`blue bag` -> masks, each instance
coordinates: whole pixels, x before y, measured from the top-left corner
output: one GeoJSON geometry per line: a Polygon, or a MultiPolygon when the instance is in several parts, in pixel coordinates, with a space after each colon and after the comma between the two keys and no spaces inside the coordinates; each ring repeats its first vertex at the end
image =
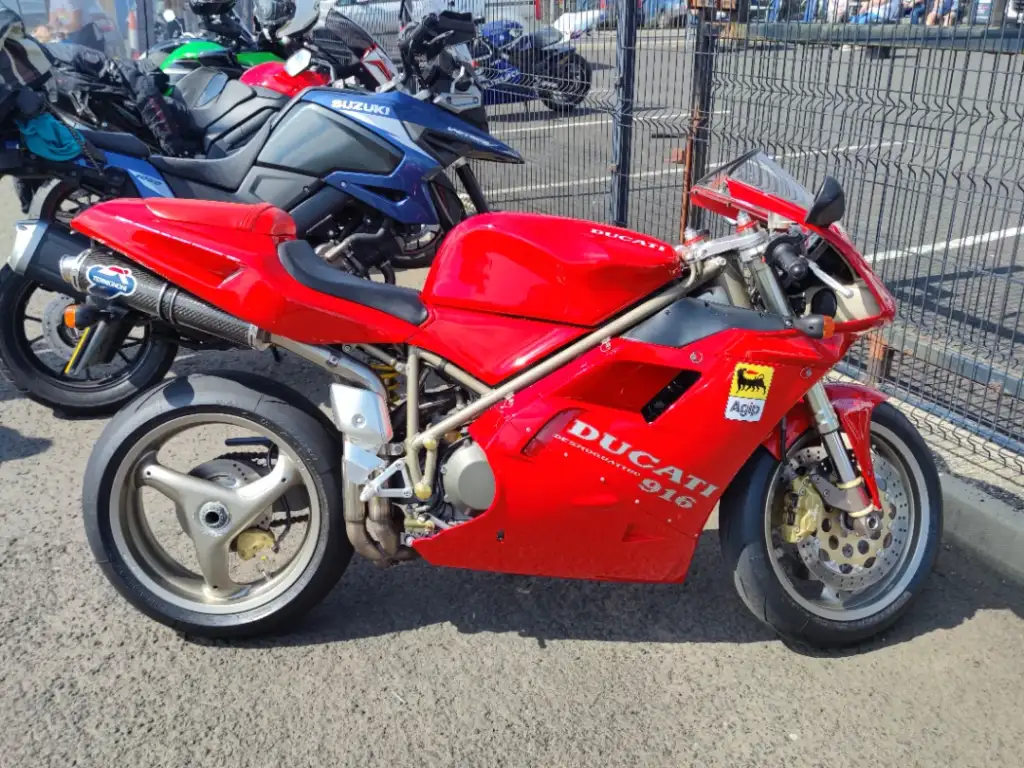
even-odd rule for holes
{"type": "Polygon", "coordinates": [[[54,161],[70,161],[81,154],[81,144],[76,139],[71,129],[50,114],[43,113],[25,122],[18,121],[19,127],[24,145],[33,154],[44,159],[54,161]]]}

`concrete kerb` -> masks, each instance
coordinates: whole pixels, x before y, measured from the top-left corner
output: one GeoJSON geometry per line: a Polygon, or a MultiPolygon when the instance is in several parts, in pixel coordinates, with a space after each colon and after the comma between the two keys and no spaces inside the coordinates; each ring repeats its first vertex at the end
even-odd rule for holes
{"type": "Polygon", "coordinates": [[[944,527],[945,537],[959,545],[984,561],[1002,574],[1024,584],[1024,514],[980,489],[948,474],[941,474],[941,479],[945,514],[944,527]]]}

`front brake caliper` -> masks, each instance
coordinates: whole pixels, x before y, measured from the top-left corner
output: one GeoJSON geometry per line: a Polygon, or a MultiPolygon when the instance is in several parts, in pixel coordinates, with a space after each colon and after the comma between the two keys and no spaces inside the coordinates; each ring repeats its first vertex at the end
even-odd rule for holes
{"type": "Polygon", "coordinates": [[[822,498],[807,475],[800,475],[791,480],[791,492],[787,494],[779,524],[780,535],[785,542],[794,544],[816,532],[825,514],[825,507],[822,498]]]}

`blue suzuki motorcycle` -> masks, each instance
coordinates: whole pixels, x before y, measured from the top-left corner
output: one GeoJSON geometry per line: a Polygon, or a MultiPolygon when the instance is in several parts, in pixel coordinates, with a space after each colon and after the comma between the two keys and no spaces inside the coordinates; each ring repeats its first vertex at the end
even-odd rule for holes
{"type": "MultiPolygon", "coordinates": [[[[314,87],[289,98],[232,80],[217,70],[198,69],[178,83],[195,128],[202,132],[206,158],[160,157],[132,135],[79,130],[84,143],[81,155],[66,162],[48,161],[21,146],[21,166],[5,171],[20,178],[62,178],[34,215],[47,221],[67,222],[78,207],[109,197],[180,197],[241,202],[268,202],[292,214],[299,236],[310,241],[325,261],[359,275],[394,281],[392,266],[407,267],[428,263],[441,238],[467,214],[447,171],[453,171],[478,213],[489,209],[468,160],[522,163],[521,155],[488,133],[486,115],[471,64],[451,52],[450,46],[468,43],[475,31],[472,19],[445,12],[410,28],[400,46],[406,67],[405,79],[380,92],[314,87]],[[416,58],[431,60],[424,74],[416,58]]],[[[0,359],[10,379],[28,396],[66,415],[91,416],[112,412],[167,373],[179,346],[203,347],[210,341],[174,324],[135,325],[136,318],[125,317],[124,345],[112,348],[103,365],[68,375],[78,339],[64,315],[76,299],[60,294],[41,307],[36,291],[67,292],[57,267],[61,255],[90,247],[87,240],[61,226],[51,226],[39,271],[22,277],[5,268],[0,275],[0,359]],[[40,348],[49,352],[49,361],[41,360],[40,348]]],[[[313,36],[310,45],[318,50],[299,52],[288,65],[296,74],[330,52],[334,74],[342,75],[341,53],[313,36]]],[[[352,29],[346,27],[344,38],[334,28],[331,39],[352,42],[352,29]]],[[[8,143],[6,154],[19,150],[8,143]]]]}
{"type": "Polygon", "coordinates": [[[490,105],[540,100],[553,112],[568,112],[581,104],[590,91],[592,80],[592,68],[562,32],[550,26],[541,26],[530,33],[518,21],[500,20],[483,24],[473,47],[473,58],[480,74],[488,83],[484,93],[485,103],[490,105]]]}

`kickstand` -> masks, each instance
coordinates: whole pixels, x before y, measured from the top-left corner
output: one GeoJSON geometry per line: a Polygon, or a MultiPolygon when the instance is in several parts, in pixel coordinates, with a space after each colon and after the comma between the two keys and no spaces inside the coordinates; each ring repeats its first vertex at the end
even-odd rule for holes
{"type": "Polygon", "coordinates": [[[276,363],[280,363],[283,359],[283,356],[279,349],[273,346],[270,350],[273,357],[276,363]]]}

